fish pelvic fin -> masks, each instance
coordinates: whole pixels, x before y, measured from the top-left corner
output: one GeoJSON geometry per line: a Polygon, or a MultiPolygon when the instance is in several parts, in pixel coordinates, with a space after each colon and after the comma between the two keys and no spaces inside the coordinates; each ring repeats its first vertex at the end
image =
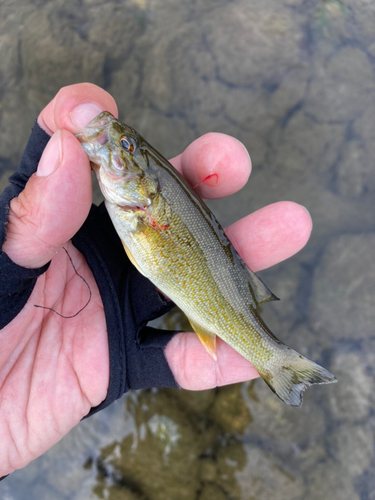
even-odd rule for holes
{"type": "Polygon", "coordinates": [[[189,318],[188,318],[191,325],[196,333],[202,344],[211,357],[217,362],[216,347],[216,335],[189,318]]]}
{"type": "Polygon", "coordinates": [[[284,355],[280,365],[271,371],[258,372],[275,394],[284,402],[289,405],[299,407],[302,405],[303,397],[303,393],[307,387],[316,384],[326,384],[338,382],[335,376],[323,367],[312,361],[286,345],[283,345],[284,355]]]}

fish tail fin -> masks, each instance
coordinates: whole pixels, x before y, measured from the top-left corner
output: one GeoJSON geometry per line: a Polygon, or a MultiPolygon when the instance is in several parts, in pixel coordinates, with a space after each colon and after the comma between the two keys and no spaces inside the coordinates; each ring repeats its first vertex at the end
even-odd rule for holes
{"type": "Polygon", "coordinates": [[[300,407],[302,404],[304,390],[309,386],[316,384],[325,384],[338,382],[335,376],[323,367],[312,361],[286,345],[282,343],[282,347],[285,355],[278,366],[262,374],[260,370],[259,373],[275,394],[288,405],[300,407]]]}

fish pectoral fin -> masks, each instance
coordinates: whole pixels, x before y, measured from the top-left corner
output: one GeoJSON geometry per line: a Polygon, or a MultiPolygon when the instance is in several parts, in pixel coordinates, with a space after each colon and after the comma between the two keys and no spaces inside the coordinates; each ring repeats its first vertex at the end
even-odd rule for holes
{"type": "Polygon", "coordinates": [[[130,251],[127,246],[126,246],[122,240],[121,241],[125,250],[126,254],[128,257],[130,261],[133,265],[138,271],[140,273],[143,275],[145,275],[144,274],[139,267],[130,251]]]}
{"type": "Polygon", "coordinates": [[[217,361],[216,348],[216,335],[189,318],[188,318],[190,323],[205,349],[214,360],[217,361]]]}

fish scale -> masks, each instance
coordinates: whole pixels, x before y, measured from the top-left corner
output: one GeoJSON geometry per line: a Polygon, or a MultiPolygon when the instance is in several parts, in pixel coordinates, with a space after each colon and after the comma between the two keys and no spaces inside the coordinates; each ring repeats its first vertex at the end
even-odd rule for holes
{"type": "Polygon", "coordinates": [[[310,385],[336,382],[335,377],[328,371],[278,340],[263,322],[257,310],[259,305],[276,298],[258,277],[247,267],[231,244],[217,220],[208,208],[170,163],[155,150],[133,129],[117,120],[109,112],[103,112],[86,126],[78,137],[88,155],[104,196],[108,212],[129,258],[139,271],[149,279],[184,311],[207,351],[216,359],[215,344],[217,335],[252,363],[260,375],[281,400],[293,406],[301,406],[303,390],[310,385]]]}

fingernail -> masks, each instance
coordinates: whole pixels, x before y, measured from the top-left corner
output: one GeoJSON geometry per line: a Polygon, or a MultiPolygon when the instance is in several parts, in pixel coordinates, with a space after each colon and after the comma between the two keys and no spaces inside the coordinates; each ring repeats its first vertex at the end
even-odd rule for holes
{"type": "Polygon", "coordinates": [[[61,133],[59,129],[51,138],[48,143],[43,153],[37,169],[36,176],[44,177],[52,174],[59,166],[61,162],[61,133]]]}
{"type": "Polygon", "coordinates": [[[96,104],[90,103],[85,103],[79,105],[73,109],[70,113],[70,117],[73,123],[80,129],[81,129],[85,126],[94,118],[104,110],[96,104]]]}

